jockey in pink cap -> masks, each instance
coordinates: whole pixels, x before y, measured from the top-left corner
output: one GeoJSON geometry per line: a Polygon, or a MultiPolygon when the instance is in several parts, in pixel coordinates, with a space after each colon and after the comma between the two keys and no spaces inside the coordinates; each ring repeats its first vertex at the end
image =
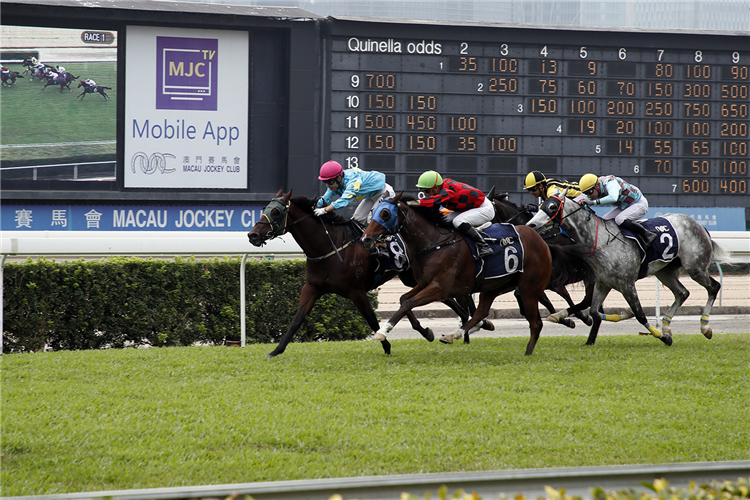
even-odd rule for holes
{"type": "Polygon", "coordinates": [[[362,200],[351,218],[365,224],[369,222],[371,211],[383,198],[396,196],[394,190],[386,181],[385,174],[375,171],[369,172],[354,168],[344,170],[337,161],[329,161],[321,165],[319,179],[327,185],[326,193],[318,200],[318,208],[314,209],[315,215],[320,216],[337,209],[345,207],[354,200],[362,200]],[[336,194],[340,197],[331,203],[332,199],[336,194]]]}

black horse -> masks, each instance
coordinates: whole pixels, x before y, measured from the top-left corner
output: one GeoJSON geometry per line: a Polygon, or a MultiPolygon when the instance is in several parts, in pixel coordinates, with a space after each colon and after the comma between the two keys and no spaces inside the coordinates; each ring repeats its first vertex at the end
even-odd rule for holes
{"type": "MultiPolygon", "coordinates": [[[[581,312],[590,306],[594,287],[591,270],[587,269],[565,269],[566,276],[561,280],[555,279],[555,273],[559,273],[560,269],[552,268],[553,278],[550,283],[558,283],[562,281],[565,285],[577,283],[583,281],[586,288],[585,298],[578,304],[574,304],[564,285],[550,288],[563,298],[568,305],[567,315],[573,314],[588,326],[592,325],[592,320],[590,316],[581,312]]],[[[496,215],[493,222],[504,222],[516,225],[525,225],[539,209],[534,205],[522,207],[508,200],[507,193],[503,193],[493,196],[493,203],[496,215]]],[[[553,230],[540,234],[548,245],[570,246],[577,243],[565,233],[558,230],[553,230]]],[[[575,328],[575,323],[566,317],[560,318],[546,294],[543,294],[539,301],[551,314],[547,320],[559,323],[570,328],[575,328]]],[[[516,291],[516,297],[522,307],[518,291],[516,291]]]]}
{"type": "Polygon", "coordinates": [[[82,101],[86,94],[91,93],[97,93],[101,95],[106,101],[109,97],[105,90],[111,90],[111,88],[103,86],[86,84],[84,81],[79,81],[78,89],[79,88],[84,86],[84,90],[75,98],[81,98],[82,101]]]}

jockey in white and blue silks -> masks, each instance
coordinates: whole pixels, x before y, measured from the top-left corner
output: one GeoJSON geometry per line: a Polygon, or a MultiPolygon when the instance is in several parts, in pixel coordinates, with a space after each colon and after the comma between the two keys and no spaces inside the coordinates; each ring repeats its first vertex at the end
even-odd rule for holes
{"type": "Polygon", "coordinates": [[[375,171],[364,171],[357,168],[343,169],[339,163],[334,161],[328,161],[321,167],[319,179],[325,182],[327,186],[326,193],[317,201],[318,208],[314,209],[315,215],[321,216],[328,212],[348,206],[353,201],[362,200],[353,214],[352,218],[364,224],[368,223],[371,217],[371,211],[383,198],[396,196],[394,190],[386,181],[385,174],[375,171]],[[334,201],[330,202],[336,194],[340,197],[334,201]]]}
{"type": "Polygon", "coordinates": [[[629,230],[639,236],[648,248],[658,235],[654,232],[646,229],[636,222],[648,212],[649,205],[647,199],[637,187],[614,175],[598,177],[590,173],[582,176],[579,185],[582,194],[575,200],[581,203],[589,205],[614,205],[614,208],[601,217],[606,220],[614,219],[617,225],[629,230]]]}

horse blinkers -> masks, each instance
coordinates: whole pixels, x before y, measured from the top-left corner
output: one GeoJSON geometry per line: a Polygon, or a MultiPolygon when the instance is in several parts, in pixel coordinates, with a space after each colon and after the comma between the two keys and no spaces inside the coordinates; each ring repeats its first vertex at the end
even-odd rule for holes
{"type": "Polygon", "coordinates": [[[267,239],[271,239],[286,233],[289,204],[285,204],[280,201],[283,198],[273,198],[266,207],[263,212],[258,223],[262,223],[264,218],[265,218],[271,230],[270,235],[267,239]]]}

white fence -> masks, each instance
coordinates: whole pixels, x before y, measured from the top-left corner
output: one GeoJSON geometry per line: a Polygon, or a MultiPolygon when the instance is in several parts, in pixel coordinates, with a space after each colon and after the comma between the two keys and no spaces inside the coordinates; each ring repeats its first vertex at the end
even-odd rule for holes
{"type": "MultiPolygon", "coordinates": [[[[245,282],[245,267],[248,256],[302,256],[302,250],[289,234],[270,241],[263,247],[257,248],[250,245],[245,232],[108,232],[99,233],[55,231],[39,232],[6,232],[0,238],[0,283],[3,283],[4,264],[7,257],[21,257],[34,256],[83,257],[121,255],[154,256],[194,255],[211,255],[222,256],[237,255],[242,257],[240,268],[241,336],[241,346],[246,345],[245,282]]],[[[730,253],[734,262],[750,263],[750,231],[717,231],[711,233],[712,238],[730,253]]],[[[3,287],[0,287],[0,353],[2,352],[3,302],[3,287]]]]}

